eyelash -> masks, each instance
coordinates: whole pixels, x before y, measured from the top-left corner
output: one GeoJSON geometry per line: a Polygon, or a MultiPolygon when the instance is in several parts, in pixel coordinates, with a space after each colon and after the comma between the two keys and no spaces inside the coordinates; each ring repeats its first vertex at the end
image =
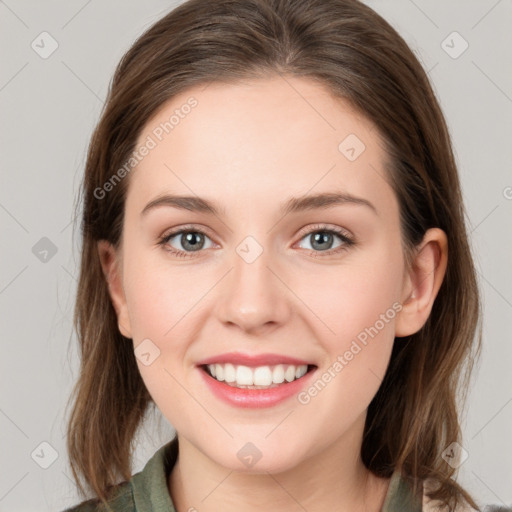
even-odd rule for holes
{"type": "MultiPolygon", "coordinates": [[[[351,246],[355,245],[355,241],[347,235],[346,231],[336,228],[331,228],[326,225],[318,224],[305,233],[301,233],[300,240],[308,236],[318,232],[330,234],[333,234],[339,237],[343,243],[343,245],[335,249],[331,249],[326,251],[321,251],[307,250],[312,257],[321,257],[334,255],[346,250],[351,246]]],[[[167,234],[160,238],[158,242],[158,245],[163,247],[167,251],[178,257],[185,258],[194,257],[194,252],[203,252],[201,251],[192,251],[190,252],[178,250],[174,248],[165,247],[170,240],[176,236],[186,233],[198,233],[208,237],[208,234],[204,231],[193,226],[186,226],[167,234]]]]}

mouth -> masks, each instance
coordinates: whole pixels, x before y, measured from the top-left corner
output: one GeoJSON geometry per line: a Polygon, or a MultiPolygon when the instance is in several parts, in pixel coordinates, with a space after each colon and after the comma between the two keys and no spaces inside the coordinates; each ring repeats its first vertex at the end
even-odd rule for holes
{"type": "Polygon", "coordinates": [[[316,369],[316,365],[306,364],[286,364],[266,365],[253,367],[244,365],[238,365],[230,363],[217,363],[213,364],[206,364],[199,366],[207,375],[218,382],[221,382],[233,388],[244,389],[264,390],[284,386],[293,382],[301,379],[307,374],[316,369]]]}

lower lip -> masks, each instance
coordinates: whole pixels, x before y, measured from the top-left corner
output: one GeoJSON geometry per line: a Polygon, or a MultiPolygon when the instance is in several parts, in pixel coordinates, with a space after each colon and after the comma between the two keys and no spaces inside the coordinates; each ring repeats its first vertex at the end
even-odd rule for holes
{"type": "Polygon", "coordinates": [[[316,368],[309,371],[302,377],[291,382],[286,382],[275,387],[264,389],[257,389],[239,388],[231,386],[223,382],[218,381],[201,368],[198,368],[205,382],[214,395],[228,404],[244,408],[263,408],[273,406],[299,393],[308,383],[316,368]]]}

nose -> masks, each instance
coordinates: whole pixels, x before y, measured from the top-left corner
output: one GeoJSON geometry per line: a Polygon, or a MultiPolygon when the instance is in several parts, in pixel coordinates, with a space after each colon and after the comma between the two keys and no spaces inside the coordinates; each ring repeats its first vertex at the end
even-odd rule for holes
{"type": "Polygon", "coordinates": [[[253,261],[245,259],[237,253],[233,258],[233,268],[225,278],[220,294],[217,311],[218,317],[223,323],[232,327],[235,326],[247,333],[254,335],[261,335],[266,334],[286,323],[291,314],[290,293],[269,258],[265,250],[253,261]]]}

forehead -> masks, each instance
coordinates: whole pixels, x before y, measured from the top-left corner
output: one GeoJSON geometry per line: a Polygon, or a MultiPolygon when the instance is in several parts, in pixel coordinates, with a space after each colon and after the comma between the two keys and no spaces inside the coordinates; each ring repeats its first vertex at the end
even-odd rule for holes
{"type": "Polygon", "coordinates": [[[393,201],[392,192],[385,179],[383,142],[374,124],[361,115],[345,100],[336,97],[325,87],[312,79],[279,76],[230,84],[213,83],[192,88],[176,96],[163,105],[141,131],[136,147],[147,145],[150,149],[131,173],[128,199],[141,203],[165,192],[219,198],[226,202],[241,205],[248,201],[260,201],[260,208],[283,196],[303,195],[309,191],[320,192],[336,189],[363,196],[378,203],[393,201]]]}

